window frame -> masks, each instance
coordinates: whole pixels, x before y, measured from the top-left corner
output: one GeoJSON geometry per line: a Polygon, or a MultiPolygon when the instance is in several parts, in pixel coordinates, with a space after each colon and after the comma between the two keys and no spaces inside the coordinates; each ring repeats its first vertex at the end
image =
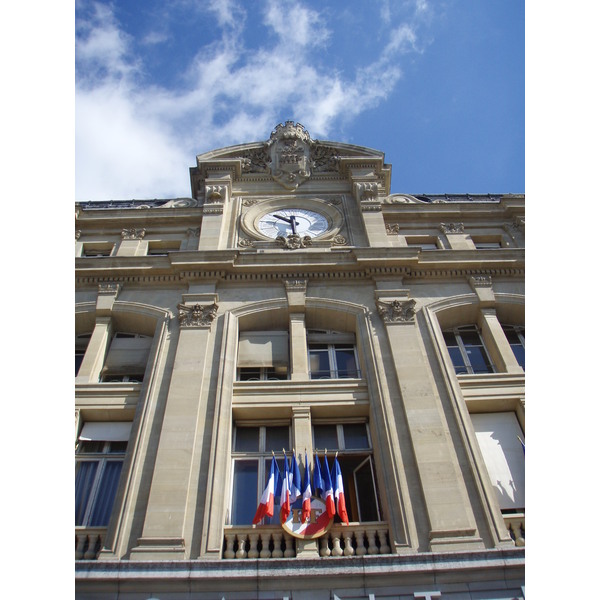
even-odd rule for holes
{"type": "MultiPolygon", "coordinates": [[[[259,503],[270,473],[271,456],[275,456],[281,473],[283,474],[283,460],[284,456],[283,449],[272,449],[266,448],[267,438],[267,428],[272,427],[288,427],[288,439],[285,449],[291,448],[292,427],[290,420],[273,420],[264,425],[254,422],[238,421],[233,424],[231,440],[231,478],[226,521],[226,525],[243,526],[251,526],[254,513],[259,503]],[[248,523],[235,523],[236,515],[234,515],[236,486],[236,463],[253,462],[257,464],[256,491],[255,503],[252,504],[250,497],[245,490],[241,492],[246,501],[252,514],[248,523]],[[257,450],[236,450],[238,430],[244,428],[258,428],[258,441],[257,450]]],[[[272,518],[265,517],[264,524],[279,523],[278,509],[276,509],[272,518]]],[[[275,505],[279,506],[279,498],[275,494],[275,505]]]]}
{"type": "Polygon", "coordinates": [[[359,358],[354,334],[329,330],[323,330],[307,329],[307,344],[308,374],[310,380],[351,379],[362,379],[359,358]],[[354,362],[354,376],[339,376],[340,371],[337,353],[339,351],[348,351],[352,351],[354,362]],[[327,358],[328,368],[315,371],[311,368],[311,360],[312,356],[322,355],[326,354],[327,358]],[[313,373],[326,373],[327,371],[330,375],[313,376],[313,373]],[[350,341],[347,339],[350,334],[354,339],[350,341]],[[326,346],[326,348],[315,348],[315,346],[326,346]],[[339,339],[335,338],[339,335],[339,339]]]}
{"type": "MultiPolygon", "coordinates": [[[[326,449],[328,454],[332,453],[338,457],[344,481],[346,504],[349,514],[353,512],[353,507],[356,506],[357,522],[382,522],[382,507],[378,488],[372,440],[368,421],[363,419],[334,420],[316,419],[311,422],[313,449],[321,463],[326,449]],[[362,517],[365,509],[361,508],[361,498],[364,498],[364,491],[359,485],[357,479],[357,471],[364,466],[368,461],[372,485],[371,492],[375,501],[375,507],[376,521],[368,521],[362,517]],[[345,426],[363,424],[366,432],[367,447],[348,448],[344,431],[345,426]],[[315,427],[330,426],[336,426],[337,448],[321,448],[316,445],[315,427]],[[361,460],[350,472],[345,468],[350,460],[361,460]],[[351,478],[353,487],[347,485],[351,478]]],[[[333,464],[331,456],[328,456],[329,467],[332,468],[333,464]]],[[[336,520],[339,520],[339,516],[335,515],[336,520]]]]}
{"type": "Polygon", "coordinates": [[[516,359],[518,363],[523,369],[525,372],[525,327],[521,325],[515,325],[511,324],[501,323],[501,326],[504,333],[516,359]],[[522,363],[517,355],[514,351],[514,347],[518,344],[513,344],[508,337],[507,330],[511,331],[518,337],[519,343],[523,350],[523,359],[522,363]]]}
{"type": "MultiPolygon", "coordinates": [[[[76,471],[76,478],[82,463],[98,463],[88,493],[79,523],[76,514],[75,519],[76,527],[90,528],[101,527],[108,527],[113,510],[127,452],[127,441],[122,451],[111,451],[112,444],[123,442],[101,440],[91,441],[84,441],[80,440],[77,445],[75,453],[76,471]],[[107,522],[100,524],[90,524],[91,520],[97,507],[97,503],[104,493],[102,489],[103,479],[108,463],[120,463],[121,467],[113,493],[107,522]],[[85,451],[88,444],[102,442],[102,447],[99,452],[85,451]]],[[[75,491],[77,496],[77,485],[75,491]]]]}
{"type": "Polygon", "coordinates": [[[483,338],[480,327],[475,324],[470,324],[447,328],[442,331],[444,342],[452,364],[457,375],[480,375],[492,373],[496,373],[497,369],[490,355],[483,338]],[[485,371],[475,371],[466,348],[471,345],[466,345],[460,333],[476,333],[480,341],[480,345],[482,349],[484,358],[484,362],[487,362],[489,369],[485,371]],[[463,361],[463,365],[456,365],[453,354],[449,349],[456,347],[460,354],[463,361]],[[446,337],[446,333],[451,333],[456,341],[456,346],[449,346],[446,337]],[[467,372],[459,372],[458,368],[464,368],[467,372]]]}

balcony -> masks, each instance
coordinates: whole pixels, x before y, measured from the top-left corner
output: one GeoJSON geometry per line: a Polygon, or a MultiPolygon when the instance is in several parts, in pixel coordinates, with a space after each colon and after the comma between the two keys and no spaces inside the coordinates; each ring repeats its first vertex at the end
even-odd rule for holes
{"type": "Polygon", "coordinates": [[[525,512],[520,513],[503,514],[505,524],[510,535],[516,546],[520,547],[525,546],[525,512]]]}
{"type": "MultiPolygon", "coordinates": [[[[227,526],[225,529],[223,559],[290,558],[302,555],[297,549],[296,539],[285,532],[277,525],[264,525],[256,527],[227,526]]],[[[329,532],[316,540],[318,544],[319,553],[321,557],[354,556],[389,554],[392,552],[389,541],[388,526],[386,522],[354,523],[348,526],[337,524],[333,525],[329,532]]]]}
{"type": "Polygon", "coordinates": [[[99,552],[103,545],[107,529],[106,527],[93,528],[83,527],[76,527],[75,534],[75,560],[95,560],[99,552]]]}

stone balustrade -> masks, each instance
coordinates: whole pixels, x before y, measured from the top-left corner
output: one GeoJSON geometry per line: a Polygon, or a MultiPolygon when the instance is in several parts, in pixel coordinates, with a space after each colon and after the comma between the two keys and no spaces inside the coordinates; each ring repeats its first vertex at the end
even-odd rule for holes
{"type": "MultiPolygon", "coordinates": [[[[264,559],[273,558],[288,558],[297,556],[295,539],[287,533],[278,525],[264,525],[255,527],[228,526],[225,530],[225,538],[223,558],[229,559],[260,558],[264,559]]],[[[320,557],[353,556],[387,554],[391,553],[387,523],[383,522],[345,525],[336,524],[323,536],[317,539],[320,557]]]]}
{"type": "Polygon", "coordinates": [[[106,527],[101,528],[76,528],[75,539],[76,543],[75,552],[75,559],[78,560],[84,559],[89,560],[93,560],[97,558],[98,553],[102,547],[106,533],[106,527]]]}
{"type": "Polygon", "coordinates": [[[504,517],[505,524],[516,546],[525,546],[525,513],[515,513],[513,514],[505,514],[504,517]]]}

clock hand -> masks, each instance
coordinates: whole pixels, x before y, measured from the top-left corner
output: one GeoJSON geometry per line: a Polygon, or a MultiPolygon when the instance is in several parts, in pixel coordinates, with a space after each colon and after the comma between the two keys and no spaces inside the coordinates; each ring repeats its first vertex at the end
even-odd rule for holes
{"type": "Polygon", "coordinates": [[[274,214],[273,216],[279,219],[283,220],[291,225],[292,230],[292,234],[296,234],[296,223],[297,225],[296,217],[293,215],[289,218],[280,215],[274,214]]]}

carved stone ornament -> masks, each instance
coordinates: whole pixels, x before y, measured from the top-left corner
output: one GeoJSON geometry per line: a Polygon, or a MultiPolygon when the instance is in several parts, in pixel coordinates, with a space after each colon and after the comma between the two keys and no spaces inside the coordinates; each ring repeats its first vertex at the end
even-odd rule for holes
{"type": "Polygon", "coordinates": [[[279,124],[272,133],[268,142],[271,163],[270,168],[272,177],[281,185],[288,190],[295,189],[309,178],[311,174],[310,145],[310,136],[307,130],[300,124],[296,124],[288,120],[285,124],[279,124]]]}
{"type": "Polygon", "coordinates": [[[312,245],[312,238],[309,236],[303,236],[303,237],[298,234],[291,234],[286,237],[282,236],[277,236],[276,241],[280,243],[284,249],[288,249],[292,250],[307,247],[312,245]]]}
{"type": "Polygon", "coordinates": [[[384,322],[389,323],[405,322],[405,323],[414,321],[416,300],[412,299],[407,301],[394,300],[390,302],[376,301],[378,311],[384,322]]]}
{"type": "Polygon", "coordinates": [[[227,190],[226,186],[222,185],[206,185],[205,190],[205,203],[216,203],[223,202],[226,196],[227,190]]]}
{"type": "Polygon", "coordinates": [[[190,237],[199,237],[200,233],[200,228],[198,227],[196,228],[188,228],[186,232],[186,235],[190,237]]]}
{"type": "Polygon", "coordinates": [[[80,239],[81,235],[81,230],[76,230],[75,233],[75,239],[78,240],[80,239]]]}
{"type": "Polygon", "coordinates": [[[347,245],[347,239],[343,236],[339,234],[332,239],[332,246],[343,246],[347,245]]]}
{"type": "Polygon", "coordinates": [[[473,287],[487,287],[492,288],[492,277],[489,275],[476,275],[470,277],[470,282],[473,287]]]}
{"type": "Polygon", "coordinates": [[[203,305],[197,304],[189,306],[181,303],[178,306],[179,312],[178,314],[180,327],[209,327],[216,316],[218,310],[218,306],[215,302],[211,305],[203,305]]]}
{"type": "Polygon", "coordinates": [[[241,247],[246,248],[250,248],[255,246],[254,241],[246,238],[240,238],[238,241],[238,245],[241,247]]]}
{"type": "Polygon", "coordinates": [[[386,232],[389,235],[394,235],[399,234],[400,229],[400,225],[396,223],[392,224],[387,223],[385,224],[386,232]]]}
{"type": "Polygon", "coordinates": [[[459,234],[464,234],[464,223],[440,223],[440,230],[446,234],[450,233],[459,234]]]}
{"type": "Polygon", "coordinates": [[[124,228],[121,233],[122,239],[125,240],[132,240],[139,239],[139,240],[143,239],[146,233],[146,229],[124,228]]]}
{"type": "Polygon", "coordinates": [[[120,290],[121,286],[119,283],[111,282],[104,282],[98,284],[98,294],[105,295],[113,295],[116,297],[120,290]]]}

